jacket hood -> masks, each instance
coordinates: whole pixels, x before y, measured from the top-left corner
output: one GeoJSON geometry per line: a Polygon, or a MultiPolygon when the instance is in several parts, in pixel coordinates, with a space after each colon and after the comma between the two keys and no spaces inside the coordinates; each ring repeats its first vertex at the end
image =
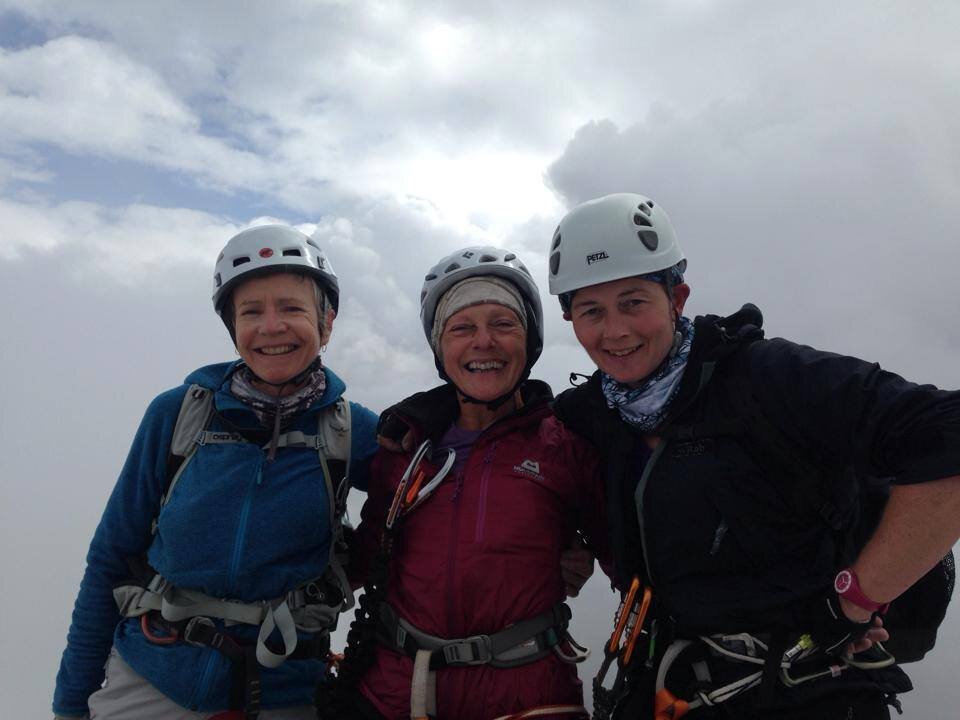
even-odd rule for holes
{"type": "MultiPolygon", "coordinates": [[[[381,414],[378,430],[378,434],[397,441],[401,440],[408,430],[412,430],[419,443],[424,439],[438,440],[459,415],[460,410],[455,387],[449,383],[413,395],[390,407],[381,414]]],[[[548,384],[539,380],[526,380],[520,388],[523,407],[497,421],[495,425],[509,419],[528,415],[537,410],[545,412],[553,398],[552,390],[548,384]]]]}

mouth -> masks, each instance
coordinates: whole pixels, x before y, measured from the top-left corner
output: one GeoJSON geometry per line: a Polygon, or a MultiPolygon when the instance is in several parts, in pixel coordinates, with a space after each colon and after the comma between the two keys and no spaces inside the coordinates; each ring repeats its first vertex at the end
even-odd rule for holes
{"type": "Polygon", "coordinates": [[[642,348],[642,345],[637,345],[628,348],[618,349],[608,349],[604,350],[605,353],[615,358],[621,358],[626,357],[638,351],[642,348]]]}
{"type": "Polygon", "coordinates": [[[288,354],[295,351],[298,346],[293,344],[285,344],[283,345],[267,346],[255,349],[255,351],[259,354],[270,356],[274,356],[288,354]]]}
{"type": "Polygon", "coordinates": [[[475,373],[480,373],[495,372],[503,369],[506,365],[505,361],[495,360],[486,360],[484,361],[471,361],[464,366],[468,372],[475,373]]]}

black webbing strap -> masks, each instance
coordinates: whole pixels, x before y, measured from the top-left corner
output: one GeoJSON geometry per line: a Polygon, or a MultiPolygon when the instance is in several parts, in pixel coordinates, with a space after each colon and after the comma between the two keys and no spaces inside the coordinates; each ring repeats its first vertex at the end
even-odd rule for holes
{"type": "MultiPolygon", "coordinates": [[[[188,623],[181,637],[185,641],[211,648],[222,654],[232,662],[230,697],[230,710],[243,710],[246,720],[256,720],[260,714],[262,686],[260,675],[260,666],[256,658],[256,642],[245,646],[228,634],[221,631],[210,622],[201,622],[199,617],[188,623]]],[[[329,633],[316,633],[308,640],[299,640],[296,648],[286,660],[325,659],[329,652],[330,642],[329,633]]]]}

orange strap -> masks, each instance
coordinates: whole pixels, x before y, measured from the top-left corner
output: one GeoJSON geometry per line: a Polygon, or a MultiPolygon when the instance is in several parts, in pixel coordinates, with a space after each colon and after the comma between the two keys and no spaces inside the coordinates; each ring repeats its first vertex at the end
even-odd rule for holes
{"type": "Polygon", "coordinates": [[[656,693],[654,702],[655,720],[677,720],[689,711],[689,706],[687,702],[681,699],[676,698],[668,689],[664,688],[656,693]]]}

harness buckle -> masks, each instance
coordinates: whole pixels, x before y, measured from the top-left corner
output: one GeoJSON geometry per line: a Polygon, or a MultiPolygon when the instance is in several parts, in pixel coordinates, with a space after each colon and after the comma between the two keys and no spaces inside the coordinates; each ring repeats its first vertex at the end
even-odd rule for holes
{"type": "Polygon", "coordinates": [[[475,635],[442,646],[441,650],[447,665],[479,665],[488,664],[493,658],[489,635],[475,635]]]}
{"type": "Polygon", "coordinates": [[[188,621],[180,636],[182,640],[192,645],[199,647],[212,647],[219,650],[219,644],[223,642],[221,633],[215,633],[212,642],[205,642],[200,638],[195,636],[198,632],[198,627],[201,625],[211,629],[216,628],[213,622],[210,618],[203,616],[195,616],[188,621]]]}

